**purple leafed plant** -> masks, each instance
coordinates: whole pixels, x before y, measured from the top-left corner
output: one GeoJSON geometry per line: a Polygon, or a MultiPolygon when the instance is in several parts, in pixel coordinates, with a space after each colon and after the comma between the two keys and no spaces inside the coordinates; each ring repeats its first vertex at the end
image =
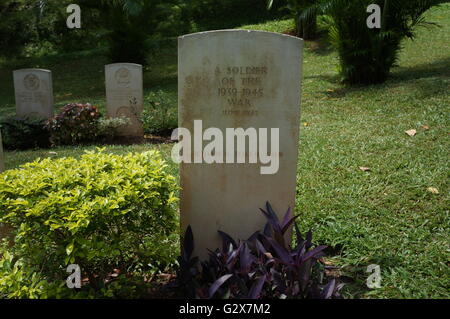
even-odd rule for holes
{"type": "Polygon", "coordinates": [[[294,222],[296,218],[289,209],[281,222],[270,204],[266,202],[266,210],[260,209],[267,219],[267,223],[263,231],[258,231],[245,241],[236,241],[226,233],[219,231],[223,243],[221,248],[209,252],[209,260],[199,263],[199,259],[192,256],[194,245],[194,239],[191,227],[187,229],[184,239],[182,254],[179,258],[177,285],[183,288],[189,298],[223,298],[240,299],[285,298],[325,299],[340,298],[339,291],[343,284],[337,284],[335,279],[324,282],[323,266],[319,259],[324,256],[325,246],[317,246],[312,243],[312,233],[308,232],[304,239],[294,222]],[[295,249],[285,242],[285,234],[294,223],[297,241],[295,249]]]}

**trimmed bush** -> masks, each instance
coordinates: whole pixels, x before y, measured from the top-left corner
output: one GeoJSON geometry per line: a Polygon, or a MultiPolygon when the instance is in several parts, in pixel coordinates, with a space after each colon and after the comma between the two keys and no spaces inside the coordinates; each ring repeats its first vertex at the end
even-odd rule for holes
{"type": "Polygon", "coordinates": [[[106,287],[112,273],[131,275],[153,271],[158,267],[165,267],[175,259],[177,253],[175,236],[177,228],[177,219],[173,203],[177,200],[174,194],[177,188],[175,179],[167,171],[167,166],[157,151],[150,151],[140,154],[116,155],[99,152],[88,152],[79,159],[69,158],[39,160],[0,174],[0,222],[12,226],[15,244],[10,250],[16,259],[21,261],[22,269],[38,269],[38,277],[43,278],[50,283],[63,283],[67,277],[66,269],[69,264],[77,264],[81,267],[83,278],[89,278],[89,289],[98,292],[106,287]]]}
{"type": "Polygon", "coordinates": [[[0,126],[2,134],[3,144],[4,148],[10,150],[25,150],[39,147],[42,148],[50,147],[49,138],[49,131],[44,127],[45,120],[34,118],[27,118],[9,117],[0,122],[0,126]]]}

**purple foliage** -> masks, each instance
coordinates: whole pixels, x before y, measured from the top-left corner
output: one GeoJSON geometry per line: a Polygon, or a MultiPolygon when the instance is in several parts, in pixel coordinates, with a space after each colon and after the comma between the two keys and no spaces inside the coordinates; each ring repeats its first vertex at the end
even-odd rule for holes
{"type": "Polygon", "coordinates": [[[312,232],[307,233],[305,240],[295,224],[297,244],[294,248],[285,243],[285,235],[295,220],[289,208],[281,222],[269,203],[266,203],[266,210],[261,210],[267,219],[267,223],[263,231],[257,232],[246,241],[236,241],[226,233],[219,231],[222,241],[222,247],[209,252],[209,259],[201,263],[201,268],[197,257],[192,258],[194,240],[191,228],[188,227],[184,240],[182,256],[179,258],[178,285],[184,288],[188,296],[192,298],[221,298],[244,299],[277,298],[307,298],[322,299],[339,298],[339,291],[343,285],[337,284],[334,278],[327,283],[323,283],[323,266],[320,261],[327,246],[315,246],[312,242],[312,232]]]}

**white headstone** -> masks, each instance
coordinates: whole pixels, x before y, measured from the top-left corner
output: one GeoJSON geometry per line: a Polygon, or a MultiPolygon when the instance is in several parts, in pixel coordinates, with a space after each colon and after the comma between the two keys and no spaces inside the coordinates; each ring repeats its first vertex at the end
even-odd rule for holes
{"type": "MultiPolygon", "coordinates": [[[[262,164],[261,149],[249,151],[249,139],[245,140],[246,163],[226,163],[225,157],[230,153],[226,146],[229,140],[223,141],[223,150],[217,149],[210,154],[223,155],[224,163],[206,164],[201,151],[214,139],[210,136],[199,143],[199,139],[192,138],[192,163],[181,163],[180,171],[182,192],[180,204],[182,231],[191,225],[195,240],[195,254],[205,259],[208,249],[215,249],[222,246],[217,230],[228,233],[237,239],[245,239],[264,227],[266,220],[259,210],[268,200],[281,218],[290,206],[293,210],[295,206],[297,166],[299,143],[300,107],[303,41],[299,38],[268,32],[236,30],[224,30],[190,34],[179,38],[179,127],[188,129],[194,136],[194,121],[202,120],[202,129],[218,128],[226,138],[226,128],[254,128],[259,132],[258,141],[267,141],[276,136],[272,129],[279,128],[279,139],[268,143],[268,152],[279,140],[279,166],[273,163],[275,170],[271,174],[269,169],[262,173],[269,164],[262,164]],[[250,154],[258,155],[257,163],[250,162],[250,154]],[[261,133],[267,128],[266,139],[261,133]],[[200,163],[194,163],[194,156],[200,163]]],[[[233,156],[240,151],[234,148],[231,152],[233,156]]]]}
{"type": "Polygon", "coordinates": [[[143,110],[143,79],[142,66],[137,64],[127,63],[110,64],[105,66],[106,87],[107,109],[107,113],[108,117],[125,117],[131,120],[130,124],[120,129],[120,135],[137,136],[143,136],[143,130],[142,124],[139,118],[143,110]]]}
{"type": "Polygon", "coordinates": [[[52,74],[50,70],[34,69],[21,69],[13,72],[14,83],[16,104],[16,112],[19,117],[38,117],[47,119],[54,116],[54,105],[52,81],[52,74]]]}

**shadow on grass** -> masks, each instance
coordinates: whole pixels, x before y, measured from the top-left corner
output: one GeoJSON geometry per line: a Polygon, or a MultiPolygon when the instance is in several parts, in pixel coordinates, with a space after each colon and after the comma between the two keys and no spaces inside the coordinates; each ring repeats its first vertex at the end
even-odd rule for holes
{"type": "Polygon", "coordinates": [[[390,78],[384,83],[364,86],[365,85],[347,85],[342,83],[338,74],[332,75],[313,75],[305,77],[305,79],[317,79],[328,82],[335,85],[340,84],[344,86],[333,90],[329,90],[322,92],[330,98],[344,98],[347,94],[364,90],[382,90],[392,86],[401,85],[412,92],[417,92],[421,98],[426,98],[431,96],[448,95],[448,82],[450,79],[450,57],[437,60],[432,62],[411,67],[397,67],[393,68],[390,78]]]}

